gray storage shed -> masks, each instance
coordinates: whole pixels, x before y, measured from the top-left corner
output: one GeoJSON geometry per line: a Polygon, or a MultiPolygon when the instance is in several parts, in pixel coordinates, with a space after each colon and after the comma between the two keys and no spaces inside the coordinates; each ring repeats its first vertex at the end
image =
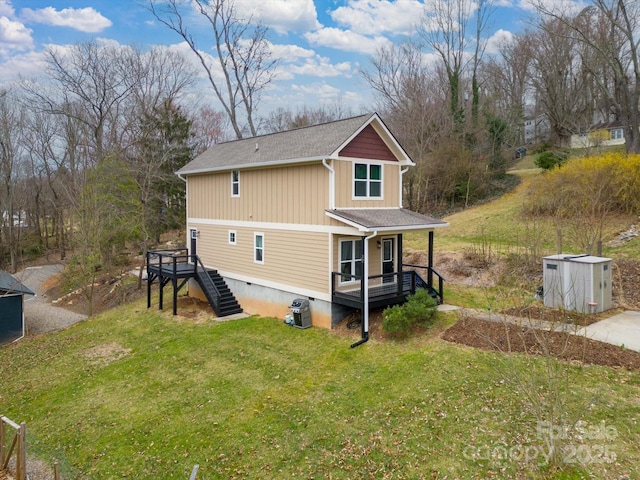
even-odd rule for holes
{"type": "Polygon", "coordinates": [[[0,270],[0,344],[11,342],[23,337],[25,333],[24,310],[24,295],[35,295],[35,293],[21,283],[15,278],[7,272],[0,270]]]}
{"type": "Polygon", "coordinates": [[[572,255],[561,254],[543,257],[543,273],[544,305],[553,308],[562,308],[583,313],[599,313],[612,308],[612,276],[611,271],[612,259],[587,255],[572,255]]]}

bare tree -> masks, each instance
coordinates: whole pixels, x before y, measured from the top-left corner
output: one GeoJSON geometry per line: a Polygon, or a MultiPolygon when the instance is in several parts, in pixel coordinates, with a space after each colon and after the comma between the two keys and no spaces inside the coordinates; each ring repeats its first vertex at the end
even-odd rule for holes
{"type": "Polygon", "coordinates": [[[551,128],[551,142],[562,147],[568,146],[570,137],[585,121],[590,122],[592,117],[592,108],[585,100],[588,91],[587,84],[589,80],[584,71],[578,50],[579,46],[570,34],[570,25],[552,18],[541,20],[538,30],[533,34],[534,61],[532,65],[532,81],[538,98],[549,121],[551,128]]]}
{"type": "MultiPolygon", "coordinates": [[[[23,136],[24,109],[16,100],[11,92],[0,92],[0,206],[1,238],[8,251],[10,270],[15,273],[17,267],[23,210],[17,199],[16,185],[21,176],[23,148],[22,134],[23,136]]],[[[0,258],[0,264],[4,260],[0,258]]]]}
{"type": "Polygon", "coordinates": [[[353,112],[350,108],[346,108],[338,102],[332,104],[328,104],[316,107],[303,106],[294,111],[292,109],[278,108],[273,112],[262,122],[266,131],[272,133],[298,128],[325,123],[353,116],[353,112]]]}
{"type": "Polygon", "coordinates": [[[252,19],[243,19],[239,15],[232,0],[193,0],[193,4],[210,25],[213,33],[219,70],[209,61],[206,54],[199,49],[194,37],[186,23],[178,0],[169,0],[165,2],[149,0],[149,9],[156,19],[182,37],[199,60],[215,93],[229,119],[238,140],[243,137],[242,115],[252,137],[258,133],[255,123],[255,111],[262,90],[271,83],[274,76],[275,60],[272,59],[267,40],[268,28],[261,24],[253,24],[252,19]]]}
{"type": "Polygon", "coordinates": [[[535,3],[541,13],[565,25],[569,30],[566,35],[583,44],[586,48],[583,58],[585,68],[590,69],[599,88],[616,115],[624,124],[627,152],[640,153],[640,4],[634,0],[592,0],[593,5],[587,7],[576,16],[548,8],[541,0],[535,3]],[[606,65],[609,75],[603,75],[602,65],[606,65]]]}
{"type": "Polygon", "coordinates": [[[480,88],[478,78],[478,69],[484,50],[485,43],[481,37],[486,27],[491,11],[484,0],[477,2],[469,0],[429,0],[426,4],[426,12],[421,25],[420,34],[427,44],[442,60],[446,71],[449,88],[450,111],[457,129],[461,131],[465,121],[465,108],[463,102],[465,95],[463,84],[465,71],[470,68],[472,103],[472,125],[476,127],[478,117],[480,88]],[[476,20],[475,29],[471,38],[468,34],[469,23],[472,18],[476,20]]]}
{"type": "MultiPolygon", "coordinates": [[[[482,65],[483,84],[492,102],[491,108],[496,114],[500,114],[508,122],[511,127],[522,125],[525,114],[525,101],[530,78],[530,66],[533,61],[532,36],[529,32],[525,32],[501,44],[497,55],[491,58],[482,65]]],[[[525,143],[524,134],[521,128],[514,136],[514,143],[521,144],[525,143]]]]}

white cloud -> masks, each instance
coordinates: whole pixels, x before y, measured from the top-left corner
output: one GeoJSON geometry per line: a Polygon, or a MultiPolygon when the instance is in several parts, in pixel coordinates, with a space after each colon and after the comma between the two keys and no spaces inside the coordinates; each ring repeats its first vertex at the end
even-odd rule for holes
{"type": "Polygon", "coordinates": [[[19,77],[28,78],[36,78],[42,75],[45,67],[44,56],[42,52],[29,52],[22,54],[17,54],[12,56],[0,64],[0,85],[18,81],[19,77]]]}
{"type": "Polygon", "coordinates": [[[338,8],[331,13],[332,19],[337,23],[357,33],[368,35],[386,33],[407,35],[411,34],[415,26],[420,20],[424,11],[424,4],[416,0],[349,0],[346,6],[338,8]]]}
{"type": "Polygon", "coordinates": [[[490,54],[497,53],[502,45],[509,43],[514,39],[514,34],[511,32],[502,29],[498,29],[491,37],[487,39],[486,52],[490,54]]]}
{"type": "Polygon", "coordinates": [[[351,65],[349,62],[344,62],[336,64],[332,64],[328,58],[322,57],[311,59],[307,59],[302,65],[290,65],[285,68],[293,74],[320,77],[334,77],[339,76],[350,77],[352,72],[351,65]]]}
{"type": "Polygon", "coordinates": [[[111,26],[112,22],[93,8],[89,7],[77,9],[71,8],[66,8],[59,11],[52,7],[45,7],[47,8],[37,9],[25,8],[21,10],[21,17],[28,21],[56,26],[70,27],[79,31],[92,33],[99,32],[111,26]]]}
{"type": "Polygon", "coordinates": [[[15,13],[14,8],[13,8],[10,0],[0,0],[0,16],[12,17],[15,13]]]}
{"type": "Polygon", "coordinates": [[[11,50],[26,50],[33,47],[32,30],[27,28],[21,22],[12,20],[5,16],[0,16],[0,54],[5,54],[11,50]]]}
{"type": "Polygon", "coordinates": [[[283,61],[292,62],[302,58],[309,58],[315,56],[315,51],[301,47],[297,45],[289,44],[270,44],[269,47],[271,52],[275,58],[282,59],[283,61]]]}
{"type": "Polygon", "coordinates": [[[304,36],[309,42],[313,44],[350,52],[356,52],[369,55],[373,54],[379,49],[384,46],[388,46],[392,43],[386,38],[381,36],[371,37],[364,36],[349,30],[343,30],[336,28],[323,28],[317,31],[304,34],[304,36]]]}
{"type": "Polygon", "coordinates": [[[250,16],[266,25],[270,28],[279,33],[283,33],[294,32],[298,33],[316,29],[321,27],[318,21],[316,8],[313,0],[236,0],[235,3],[237,11],[240,15],[247,18],[250,16]]]}

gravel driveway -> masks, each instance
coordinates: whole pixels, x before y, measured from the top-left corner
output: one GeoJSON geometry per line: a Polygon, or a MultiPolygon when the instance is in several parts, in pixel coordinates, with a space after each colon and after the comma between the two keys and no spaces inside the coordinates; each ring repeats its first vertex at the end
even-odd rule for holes
{"type": "Polygon", "coordinates": [[[25,296],[25,318],[27,334],[34,335],[48,332],[64,328],[76,323],[87,318],[87,316],[82,314],[76,313],[60,307],[55,306],[50,303],[50,299],[45,296],[42,287],[46,280],[62,272],[63,266],[59,264],[32,267],[28,267],[16,274],[15,277],[22,283],[36,293],[35,297],[25,296]]]}

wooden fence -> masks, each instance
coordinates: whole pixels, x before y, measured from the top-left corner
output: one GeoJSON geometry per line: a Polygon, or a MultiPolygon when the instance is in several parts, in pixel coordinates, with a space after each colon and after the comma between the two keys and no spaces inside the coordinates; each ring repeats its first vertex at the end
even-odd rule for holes
{"type": "Polygon", "coordinates": [[[26,423],[23,422],[19,425],[4,416],[0,416],[0,470],[4,471],[7,470],[11,458],[15,453],[16,463],[15,470],[16,480],[26,480],[26,423]],[[7,427],[16,431],[7,451],[7,427]]]}

